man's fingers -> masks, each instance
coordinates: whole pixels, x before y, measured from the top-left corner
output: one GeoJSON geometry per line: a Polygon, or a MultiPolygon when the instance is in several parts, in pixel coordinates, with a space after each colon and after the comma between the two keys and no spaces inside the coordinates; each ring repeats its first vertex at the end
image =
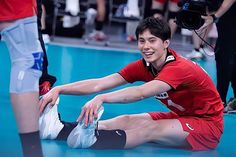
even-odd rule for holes
{"type": "Polygon", "coordinates": [[[89,114],[89,110],[86,110],[84,118],[84,123],[86,127],[88,126],[89,114]]]}
{"type": "Polygon", "coordinates": [[[97,119],[98,117],[98,109],[99,109],[97,105],[94,111],[94,119],[97,119]]]}
{"type": "Polygon", "coordinates": [[[89,123],[92,124],[93,120],[93,119],[94,115],[93,117],[94,113],[94,111],[95,110],[91,109],[89,115],[89,123]]]}
{"type": "Polygon", "coordinates": [[[43,106],[44,101],[43,97],[39,100],[39,104],[40,114],[42,112],[44,107],[43,106]]]}
{"type": "Polygon", "coordinates": [[[206,20],[207,18],[207,16],[201,16],[202,19],[206,20]]]}
{"type": "Polygon", "coordinates": [[[83,108],[78,118],[77,117],[77,122],[81,122],[81,121],[84,116],[86,110],[87,109],[83,108]]]}
{"type": "Polygon", "coordinates": [[[52,106],[56,104],[57,98],[58,97],[54,98],[53,98],[51,103],[49,104],[52,106]]]}
{"type": "Polygon", "coordinates": [[[45,107],[46,103],[46,101],[42,98],[39,103],[40,105],[40,113],[42,113],[45,107]]]}

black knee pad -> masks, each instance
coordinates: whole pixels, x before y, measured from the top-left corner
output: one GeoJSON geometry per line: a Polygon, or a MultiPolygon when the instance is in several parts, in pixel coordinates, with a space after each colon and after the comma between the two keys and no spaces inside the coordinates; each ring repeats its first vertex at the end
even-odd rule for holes
{"type": "Polygon", "coordinates": [[[126,135],[125,131],[121,130],[117,129],[119,130],[96,130],[96,133],[95,133],[97,140],[91,147],[93,149],[123,149],[126,143],[126,135]]]}

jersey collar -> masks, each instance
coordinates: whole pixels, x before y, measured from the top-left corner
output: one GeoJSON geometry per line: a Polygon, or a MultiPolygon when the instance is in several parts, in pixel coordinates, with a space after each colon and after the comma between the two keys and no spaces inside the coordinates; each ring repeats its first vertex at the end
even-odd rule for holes
{"type": "MultiPolygon", "coordinates": [[[[152,63],[151,65],[148,61],[147,63],[143,58],[142,60],[144,65],[148,70],[149,71],[151,72],[153,76],[156,76],[159,72],[161,70],[157,71],[152,65],[152,63]]],[[[176,60],[176,57],[168,50],[170,49],[167,49],[167,53],[166,57],[165,62],[162,68],[167,64],[176,60]]]]}

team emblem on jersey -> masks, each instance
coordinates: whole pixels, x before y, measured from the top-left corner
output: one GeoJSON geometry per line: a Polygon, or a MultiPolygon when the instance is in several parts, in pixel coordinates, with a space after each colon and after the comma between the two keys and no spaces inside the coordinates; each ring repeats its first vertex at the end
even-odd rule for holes
{"type": "Polygon", "coordinates": [[[156,99],[167,99],[169,97],[167,92],[164,92],[160,94],[155,96],[156,99]]]}
{"type": "Polygon", "coordinates": [[[195,129],[188,123],[186,123],[186,126],[192,131],[195,129]]]}

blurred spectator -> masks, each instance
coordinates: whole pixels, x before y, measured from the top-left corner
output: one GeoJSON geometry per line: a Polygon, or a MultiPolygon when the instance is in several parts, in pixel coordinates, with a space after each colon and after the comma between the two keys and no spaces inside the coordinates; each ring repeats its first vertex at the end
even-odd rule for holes
{"type": "Polygon", "coordinates": [[[93,24],[94,17],[96,16],[95,23],[95,29],[89,35],[89,39],[92,40],[99,41],[103,41],[107,39],[107,37],[103,31],[103,26],[105,21],[106,11],[106,4],[105,0],[96,0],[96,10],[92,9],[93,8],[88,9],[87,14],[87,18],[86,23],[89,24],[93,24]]]}
{"type": "Polygon", "coordinates": [[[208,56],[214,56],[213,45],[214,47],[215,43],[210,43],[210,38],[213,39],[217,39],[218,34],[216,28],[215,24],[212,24],[209,28],[205,34],[202,34],[201,38],[195,33],[197,32],[192,31],[192,38],[193,48],[192,52],[186,55],[186,58],[191,59],[199,59],[197,60],[205,59],[207,55],[208,56]],[[212,46],[208,48],[205,43],[202,39],[203,39],[211,45],[212,46]]]}
{"type": "MultiPolygon", "coordinates": [[[[115,17],[118,18],[123,19],[126,24],[125,32],[126,34],[126,40],[129,42],[135,41],[136,39],[135,34],[135,30],[141,18],[139,18],[143,15],[140,15],[140,11],[139,0],[128,0],[126,1],[119,1],[115,2],[120,5],[119,6],[116,10],[115,13],[115,17]]],[[[117,5],[115,4],[113,3],[113,5],[117,5]]],[[[115,6],[111,6],[109,7],[113,7],[115,6]]],[[[144,5],[143,3],[142,5],[144,5]]]]}
{"type": "MultiPolygon", "coordinates": [[[[55,35],[69,37],[73,37],[80,38],[83,36],[85,29],[84,31],[84,26],[82,22],[78,19],[78,15],[77,17],[77,20],[74,21],[77,23],[69,23],[69,21],[67,17],[67,22],[64,22],[64,20],[65,16],[59,15],[55,18],[57,18],[56,22],[56,26],[55,35]]],[[[63,10],[64,12],[66,11],[70,12],[72,15],[75,14],[79,13],[80,9],[78,7],[77,10],[73,11],[67,8],[67,11],[66,9],[66,2],[65,0],[57,1],[57,4],[53,4],[56,2],[53,0],[44,0],[43,3],[46,12],[45,19],[45,30],[42,30],[43,33],[51,35],[52,33],[52,27],[53,23],[54,13],[55,6],[57,6],[60,11],[63,10]]],[[[77,3],[78,5],[80,4],[78,3],[77,3]]]]}
{"type": "MultiPolygon", "coordinates": [[[[139,19],[140,17],[140,13],[138,4],[138,0],[128,0],[127,3],[127,4],[124,10],[124,13],[123,13],[125,17],[131,17],[139,19]]],[[[135,30],[139,23],[139,21],[127,21],[126,24],[126,36],[127,34],[126,40],[129,42],[136,41],[135,32],[135,30]]]]}
{"type": "Polygon", "coordinates": [[[210,24],[215,23],[216,23],[218,34],[218,38],[216,43],[215,52],[216,65],[217,75],[217,88],[225,107],[225,112],[233,111],[231,110],[236,110],[236,52],[235,39],[234,39],[236,35],[236,28],[235,30],[236,22],[236,17],[235,19],[236,11],[236,5],[235,0],[223,0],[223,1],[219,8],[214,14],[210,14],[206,16],[201,17],[204,18],[205,22],[203,26],[198,30],[199,34],[203,34],[210,24]],[[234,96],[235,97],[230,100],[227,105],[227,103],[226,99],[230,82],[232,87],[234,96]]]}
{"type": "Polygon", "coordinates": [[[174,34],[177,28],[177,26],[175,22],[174,21],[178,11],[180,9],[177,4],[178,4],[179,0],[152,0],[152,4],[151,9],[152,15],[155,17],[162,18],[160,19],[164,18],[165,14],[166,14],[165,9],[166,6],[168,10],[167,15],[168,15],[167,18],[169,25],[171,29],[171,36],[173,37],[174,34]]]}

